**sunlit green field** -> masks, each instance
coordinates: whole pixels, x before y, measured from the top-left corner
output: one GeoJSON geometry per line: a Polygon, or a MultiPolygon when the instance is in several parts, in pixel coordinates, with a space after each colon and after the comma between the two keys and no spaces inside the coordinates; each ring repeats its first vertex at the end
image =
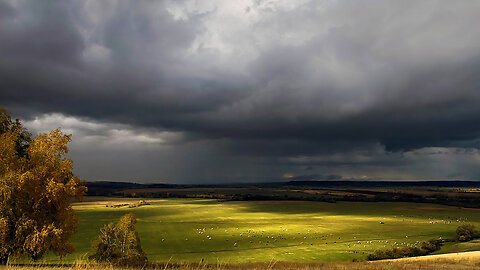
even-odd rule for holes
{"type": "MultiPolygon", "coordinates": [[[[88,251],[92,240],[98,235],[100,227],[109,222],[118,220],[120,216],[128,212],[134,212],[138,219],[137,229],[140,236],[142,245],[150,261],[193,262],[203,261],[213,263],[289,261],[348,261],[355,259],[364,260],[367,254],[377,249],[412,245],[419,241],[442,237],[447,238],[452,236],[457,226],[468,221],[480,226],[480,210],[427,204],[344,202],[331,203],[298,201],[232,202],[219,202],[215,200],[193,199],[181,199],[147,200],[152,204],[136,208],[115,208],[105,207],[106,203],[114,198],[89,198],[87,202],[74,204],[80,218],[78,233],[72,240],[78,250],[62,260],[67,262],[82,258],[88,251]]],[[[56,256],[48,256],[44,259],[48,262],[60,262],[56,256]]],[[[118,199],[118,201],[128,201],[128,199],[118,199]]]]}

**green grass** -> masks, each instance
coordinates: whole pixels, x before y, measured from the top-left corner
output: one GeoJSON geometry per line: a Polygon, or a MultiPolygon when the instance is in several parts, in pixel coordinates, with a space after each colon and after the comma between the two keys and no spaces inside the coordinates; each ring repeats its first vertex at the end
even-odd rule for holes
{"type": "MultiPolygon", "coordinates": [[[[128,212],[134,212],[138,219],[137,227],[143,247],[150,261],[192,262],[227,263],[251,262],[290,261],[296,262],[364,260],[367,254],[379,249],[411,245],[416,242],[440,237],[451,238],[457,226],[467,221],[480,225],[480,211],[476,210],[428,204],[398,203],[342,202],[332,203],[299,201],[231,202],[219,202],[215,200],[193,199],[182,199],[150,200],[151,205],[134,208],[106,208],[105,204],[109,198],[96,198],[97,202],[76,203],[75,208],[80,217],[79,230],[72,240],[78,250],[62,260],[65,262],[72,262],[84,256],[90,248],[90,243],[98,235],[100,227],[118,218],[128,212]]],[[[43,262],[59,263],[58,257],[50,255],[45,257],[43,262]]],[[[124,201],[129,199],[118,199],[124,201]]]]}
{"type": "Polygon", "coordinates": [[[477,240],[473,240],[468,242],[462,242],[448,243],[442,248],[441,252],[446,253],[466,252],[471,251],[479,251],[480,249],[480,241],[478,238],[477,240]]]}

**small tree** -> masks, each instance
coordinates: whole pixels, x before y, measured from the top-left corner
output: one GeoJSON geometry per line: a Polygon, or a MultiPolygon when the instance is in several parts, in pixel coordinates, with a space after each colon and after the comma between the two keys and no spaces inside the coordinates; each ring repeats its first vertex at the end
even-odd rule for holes
{"type": "Polygon", "coordinates": [[[480,236],[479,232],[478,232],[473,224],[462,224],[464,225],[460,225],[456,230],[455,235],[455,239],[458,241],[469,241],[480,236]]]}
{"type": "Polygon", "coordinates": [[[110,223],[104,226],[100,231],[101,232],[97,240],[92,243],[92,250],[89,258],[98,262],[106,262],[117,265],[127,265],[129,266],[142,265],[146,263],[147,259],[144,252],[141,247],[139,236],[135,229],[136,221],[135,215],[130,213],[122,216],[118,223],[110,223]]]}

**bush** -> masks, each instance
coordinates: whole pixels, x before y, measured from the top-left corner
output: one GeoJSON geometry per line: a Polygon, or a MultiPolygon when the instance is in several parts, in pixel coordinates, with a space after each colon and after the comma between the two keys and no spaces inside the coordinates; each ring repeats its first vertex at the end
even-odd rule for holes
{"type": "Polygon", "coordinates": [[[460,225],[456,230],[455,235],[455,239],[458,241],[469,241],[480,236],[478,232],[473,224],[463,224],[465,225],[460,225]]]}
{"type": "Polygon", "coordinates": [[[134,266],[141,266],[146,264],[147,260],[144,252],[141,248],[139,236],[135,229],[136,219],[133,214],[127,214],[120,218],[119,223],[110,223],[102,228],[99,237],[92,244],[92,249],[88,258],[98,262],[107,262],[115,265],[134,266]]]}
{"type": "Polygon", "coordinates": [[[405,248],[395,247],[389,250],[378,250],[372,253],[367,256],[367,260],[370,260],[395,259],[399,258],[421,256],[426,255],[440,249],[441,245],[445,242],[442,240],[429,240],[421,243],[420,247],[407,247],[405,248]]]}
{"type": "Polygon", "coordinates": [[[434,243],[432,242],[434,241],[429,241],[425,242],[422,242],[421,246],[420,244],[420,249],[424,250],[428,253],[434,252],[435,251],[439,249],[439,246],[434,243]]]}

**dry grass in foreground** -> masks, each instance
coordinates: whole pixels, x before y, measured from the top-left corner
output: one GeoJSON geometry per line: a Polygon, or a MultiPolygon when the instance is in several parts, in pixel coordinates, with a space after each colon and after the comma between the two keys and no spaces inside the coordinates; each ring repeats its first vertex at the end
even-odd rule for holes
{"type": "Polygon", "coordinates": [[[109,270],[132,269],[145,269],[172,270],[174,269],[183,270],[241,270],[245,269],[260,270],[268,269],[275,270],[285,270],[289,269],[302,270],[325,269],[342,270],[352,269],[365,270],[374,270],[387,269],[391,270],[422,269],[434,269],[438,270],[443,269],[480,269],[480,263],[475,263],[459,261],[454,261],[441,259],[437,261],[417,261],[385,262],[379,261],[372,263],[365,262],[351,263],[301,263],[279,262],[274,264],[260,263],[217,265],[200,265],[196,264],[182,265],[171,265],[169,266],[161,265],[151,268],[127,268],[97,265],[41,265],[19,266],[6,266],[0,267],[0,269],[11,270],[17,269],[22,270],[44,269],[61,270],[109,270]]]}
{"type": "MultiPolygon", "coordinates": [[[[391,270],[404,269],[480,269],[480,251],[462,253],[435,255],[400,259],[369,262],[350,262],[328,263],[305,263],[283,262],[257,263],[233,264],[164,264],[158,263],[143,269],[186,270],[239,270],[246,269],[261,270],[265,269],[278,270],[284,270],[291,269],[300,270],[323,269],[343,270],[350,269],[368,270],[387,269],[391,270]]],[[[77,263],[73,265],[13,265],[1,266],[0,270],[20,270],[43,269],[47,270],[51,269],[60,270],[113,270],[128,269],[130,268],[115,267],[108,265],[101,265],[77,263]]]]}

